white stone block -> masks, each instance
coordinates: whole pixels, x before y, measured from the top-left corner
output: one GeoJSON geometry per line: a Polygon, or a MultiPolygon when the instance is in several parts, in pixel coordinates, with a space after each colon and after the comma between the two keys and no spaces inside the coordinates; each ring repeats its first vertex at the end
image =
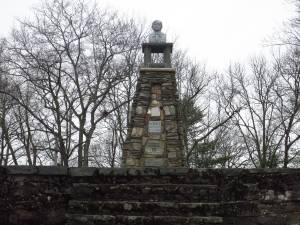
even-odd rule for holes
{"type": "Polygon", "coordinates": [[[160,116],[160,108],[158,107],[152,107],[151,110],[151,116],[160,116]]]}
{"type": "Polygon", "coordinates": [[[142,106],[137,106],[136,110],[136,114],[140,115],[143,114],[144,114],[144,110],[142,106]]]}
{"type": "Polygon", "coordinates": [[[134,137],[141,137],[143,134],[143,130],[145,129],[138,127],[134,127],[132,130],[132,134],[130,134],[134,137]]]}

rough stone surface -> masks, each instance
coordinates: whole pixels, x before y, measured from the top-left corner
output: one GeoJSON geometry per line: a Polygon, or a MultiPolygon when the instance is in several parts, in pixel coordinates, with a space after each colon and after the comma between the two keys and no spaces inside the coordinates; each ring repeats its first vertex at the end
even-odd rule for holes
{"type": "Polygon", "coordinates": [[[143,134],[144,129],[139,127],[135,127],[132,129],[132,133],[131,136],[136,137],[141,137],[143,134]]]}
{"type": "Polygon", "coordinates": [[[147,167],[164,167],[165,165],[165,159],[163,158],[144,158],[144,162],[145,160],[144,165],[147,167]]]}
{"type": "Polygon", "coordinates": [[[0,225],[76,225],[80,224],[89,225],[93,224],[126,225],[164,224],[180,225],[192,224],[245,225],[295,225],[300,223],[300,169],[199,169],[177,168],[86,168],[42,167],[0,167],[0,225]]]}
{"type": "Polygon", "coordinates": [[[175,75],[175,70],[171,68],[141,68],[136,90],[132,105],[132,110],[131,119],[128,130],[128,135],[124,145],[123,146],[123,166],[126,167],[161,166],[168,167],[180,167],[184,166],[183,151],[184,146],[182,129],[181,124],[181,116],[178,107],[178,100],[175,75]],[[165,144],[161,150],[161,160],[155,159],[156,162],[151,163],[148,156],[149,152],[147,147],[148,139],[164,141],[165,144]],[[136,137],[141,137],[141,141],[137,145],[136,137]]]}

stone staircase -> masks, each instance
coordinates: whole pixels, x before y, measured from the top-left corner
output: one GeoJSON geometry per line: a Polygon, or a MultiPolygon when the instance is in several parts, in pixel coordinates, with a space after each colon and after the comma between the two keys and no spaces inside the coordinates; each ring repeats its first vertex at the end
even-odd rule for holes
{"type": "Polygon", "coordinates": [[[299,202],[289,202],[287,192],[270,191],[271,187],[261,187],[260,180],[248,174],[233,175],[229,173],[225,175],[219,170],[213,170],[161,169],[135,169],[127,170],[123,169],[116,174],[104,173],[94,177],[79,177],[74,181],[67,210],[67,225],[167,225],[244,225],[269,224],[276,225],[297,224],[292,222],[300,220],[299,213],[292,210],[299,207],[299,202]],[[273,202],[279,201],[277,205],[273,202]]]}

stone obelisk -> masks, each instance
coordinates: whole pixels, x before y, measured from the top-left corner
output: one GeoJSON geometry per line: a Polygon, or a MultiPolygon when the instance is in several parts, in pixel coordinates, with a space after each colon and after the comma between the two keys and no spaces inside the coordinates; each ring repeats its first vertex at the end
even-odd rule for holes
{"type": "Polygon", "coordinates": [[[149,37],[149,42],[141,44],[144,55],[144,63],[140,68],[140,75],[137,82],[136,92],[133,100],[131,112],[131,118],[128,130],[128,135],[123,147],[123,161],[122,163],[124,167],[183,167],[184,165],[182,126],[180,114],[178,107],[178,98],[175,73],[175,69],[171,65],[171,56],[173,44],[166,42],[166,35],[161,32],[162,23],[157,20],[152,23],[153,32],[149,37]],[[153,55],[159,53],[162,57],[162,62],[154,62],[153,55]]]}

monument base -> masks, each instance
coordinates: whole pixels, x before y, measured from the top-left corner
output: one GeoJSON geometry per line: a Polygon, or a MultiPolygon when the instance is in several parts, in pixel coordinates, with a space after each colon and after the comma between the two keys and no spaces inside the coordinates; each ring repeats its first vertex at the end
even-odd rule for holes
{"type": "Polygon", "coordinates": [[[136,92],[133,101],[131,112],[131,122],[129,126],[127,139],[123,147],[123,166],[128,167],[180,167],[184,166],[184,162],[183,149],[184,145],[183,140],[183,133],[180,113],[178,107],[178,101],[177,88],[174,68],[140,68],[140,76],[137,83],[136,92]]]}

